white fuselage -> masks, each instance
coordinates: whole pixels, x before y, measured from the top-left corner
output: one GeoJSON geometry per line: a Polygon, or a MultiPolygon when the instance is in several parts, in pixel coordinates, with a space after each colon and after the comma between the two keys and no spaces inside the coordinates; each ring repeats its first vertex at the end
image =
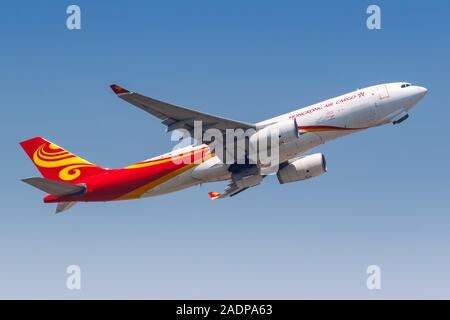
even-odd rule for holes
{"type": "MultiPolygon", "coordinates": [[[[319,145],[342,136],[369,128],[399,121],[406,118],[410,109],[426,94],[427,90],[423,87],[411,85],[404,82],[377,85],[358,90],[333,98],[269,119],[256,124],[257,129],[288,119],[296,119],[300,133],[299,137],[296,141],[280,146],[280,163],[304,153],[319,145]]],[[[158,195],[179,190],[202,183],[231,179],[227,168],[218,157],[214,157],[145,193],[145,196],[158,195]]],[[[190,146],[191,149],[202,148],[206,145],[190,146]]],[[[177,154],[178,150],[171,152],[177,154]]]]}

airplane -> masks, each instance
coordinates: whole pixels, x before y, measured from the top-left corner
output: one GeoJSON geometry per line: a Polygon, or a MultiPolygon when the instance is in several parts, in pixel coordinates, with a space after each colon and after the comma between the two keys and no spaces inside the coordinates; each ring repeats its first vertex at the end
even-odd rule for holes
{"type": "MultiPolygon", "coordinates": [[[[115,84],[111,85],[113,92],[121,99],[160,119],[166,127],[166,131],[185,130],[192,133],[196,121],[202,121],[202,133],[211,128],[224,134],[229,129],[255,130],[249,139],[259,143],[268,136],[268,132],[276,130],[278,137],[278,153],[276,175],[280,184],[305,180],[324,174],[327,170],[325,157],[322,153],[306,154],[310,150],[331,140],[374,127],[392,123],[397,126],[409,117],[409,111],[427,94],[427,89],[407,82],[396,82],[371,86],[341,95],[264,121],[253,123],[237,121],[177,106],[129,91],[115,84]]],[[[209,192],[210,199],[219,199],[234,196],[252,187],[259,185],[267,175],[264,164],[257,162],[253,163],[245,162],[241,163],[225,161],[224,156],[218,156],[216,150],[207,143],[197,143],[118,169],[110,169],[98,166],[73,154],[42,137],[35,137],[19,143],[43,176],[23,179],[24,182],[48,194],[43,199],[44,203],[57,203],[56,213],[63,212],[79,202],[108,201],[128,200],[165,194],[208,182],[223,181],[229,182],[223,192],[209,192]]],[[[248,157],[248,145],[245,144],[244,158],[248,157]]]]}

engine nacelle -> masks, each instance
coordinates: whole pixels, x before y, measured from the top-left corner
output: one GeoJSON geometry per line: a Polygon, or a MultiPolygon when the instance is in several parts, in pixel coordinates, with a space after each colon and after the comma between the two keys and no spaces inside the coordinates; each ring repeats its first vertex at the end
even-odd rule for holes
{"type": "Polygon", "coordinates": [[[299,159],[295,160],[279,170],[277,174],[278,179],[281,184],[299,181],[304,180],[321,175],[327,171],[325,158],[323,154],[317,153],[318,154],[309,155],[299,159]]]}
{"type": "Polygon", "coordinates": [[[250,137],[250,142],[255,146],[261,142],[263,142],[266,144],[270,143],[271,139],[271,135],[274,133],[278,134],[279,144],[283,144],[291,142],[299,138],[299,135],[297,123],[295,119],[288,119],[273,124],[261,129],[250,137]]]}

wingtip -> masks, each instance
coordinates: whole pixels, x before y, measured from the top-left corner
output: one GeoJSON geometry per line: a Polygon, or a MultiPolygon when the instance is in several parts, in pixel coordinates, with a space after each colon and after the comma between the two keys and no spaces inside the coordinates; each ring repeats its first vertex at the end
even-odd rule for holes
{"type": "Polygon", "coordinates": [[[208,195],[210,196],[211,200],[213,200],[218,199],[221,195],[220,193],[216,192],[209,192],[208,195]]]}
{"type": "Polygon", "coordinates": [[[110,84],[111,89],[115,92],[114,93],[119,95],[120,94],[130,93],[131,92],[127,90],[116,84],[112,84],[111,86],[110,84]]]}

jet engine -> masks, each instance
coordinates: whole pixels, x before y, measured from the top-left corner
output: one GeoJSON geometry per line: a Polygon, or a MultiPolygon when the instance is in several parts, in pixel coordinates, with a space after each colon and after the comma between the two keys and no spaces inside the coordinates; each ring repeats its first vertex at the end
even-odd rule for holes
{"type": "Polygon", "coordinates": [[[284,120],[270,125],[261,129],[254,134],[250,138],[250,142],[255,146],[261,142],[269,143],[271,139],[272,134],[277,134],[278,136],[279,144],[283,144],[291,142],[299,138],[299,135],[297,123],[295,119],[290,119],[288,120],[284,120]]]}
{"type": "Polygon", "coordinates": [[[293,182],[304,180],[321,175],[327,171],[325,158],[323,154],[317,153],[318,154],[309,155],[299,159],[293,161],[289,163],[280,169],[277,174],[278,179],[280,184],[288,183],[293,182]]]}

